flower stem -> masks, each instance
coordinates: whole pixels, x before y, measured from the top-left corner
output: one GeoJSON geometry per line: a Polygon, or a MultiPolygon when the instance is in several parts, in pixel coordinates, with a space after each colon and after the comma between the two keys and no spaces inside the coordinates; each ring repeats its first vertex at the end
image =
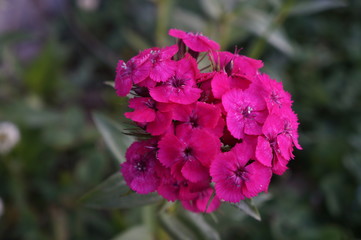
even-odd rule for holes
{"type": "Polygon", "coordinates": [[[147,228],[149,232],[150,233],[152,234],[152,238],[155,239],[159,239],[158,237],[159,233],[158,228],[159,222],[158,224],[156,210],[157,210],[156,205],[152,204],[153,205],[148,205],[143,207],[142,212],[142,217],[143,223],[147,228]]]}
{"type": "Polygon", "coordinates": [[[168,24],[169,20],[170,10],[172,4],[172,0],[156,0],[157,9],[156,30],[156,44],[159,46],[165,46],[167,43],[167,38],[166,40],[168,24]]]}

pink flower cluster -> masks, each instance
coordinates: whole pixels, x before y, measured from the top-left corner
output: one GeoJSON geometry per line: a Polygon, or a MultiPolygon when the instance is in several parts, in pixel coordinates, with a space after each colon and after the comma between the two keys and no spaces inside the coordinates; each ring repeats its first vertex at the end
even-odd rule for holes
{"type": "Polygon", "coordinates": [[[116,73],[115,86],[118,96],[134,95],[129,101],[129,107],[135,110],[124,114],[149,134],[149,139],[135,142],[127,149],[126,160],[121,166],[121,172],[130,188],[140,194],[145,194],[155,191],[169,201],[180,200],[186,209],[196,212],[211,212],[218,208],[222,200],[234,203],[246,198],[251,198],[267,190],[273,173],[279,175],[283,174],[287,168],[287,163],[294,157],[292,153],[294,147],[301,149],[298,140],[298,120],[291,108],[292,103],[290,94],[284,91],[283,84],[258,71],[263,65],[262,61],[220,50],[219,44],[198,33],[191,33],[171,28],[168,34],[178,39],[177,44],[163,48],[153,48],[142,51],[127,62],[119,60],[116,73]]]}

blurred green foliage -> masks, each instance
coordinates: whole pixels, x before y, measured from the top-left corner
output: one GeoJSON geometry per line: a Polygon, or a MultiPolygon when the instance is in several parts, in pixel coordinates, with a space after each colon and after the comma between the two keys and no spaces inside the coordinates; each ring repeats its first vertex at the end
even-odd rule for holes
{"type": "MultiPolygon", "coordinates": [[[[285,87],[293,96],[294,108],[300,119],[300,141],[304,151],[295,151],[296,157],[289,165],[290,169],[285,175],[273,178],[270,189],[271,199],[258,202],[262,219],[261,223],[234,211],[232,207],[223,207],[215,215],[217,222],[210,216],[205,216],[205,220],[218,231],[222,239],[361,239],[361,2],[357,0],[271,0],[267,1],[215,0],[181,1],[177,0],[109,0],[100,2],[95,10],[79,8],[79,1],[56,1],[55,10],[45,14],[39,6],[46,1],[30,1],[43,20],[36,29],[24,27],[0,32],[0,121],[11,121],[20,128],[21,141],[8,155],[0,155],[0,196],[6,208],[0,219],[0,239],[130,239],[135,235],[141,240],[147,231],[142,223],[152,222],[140,208],[107,211],[90,209],[80,203],[80,197],[118,170],[118,164],[95,127],[92,111],[101,112],[120,124],[127,100],[116,97],[113,89],[105,85],[104,81],[113,81],[117,59],[127,60],[140,50],[154,46],[163,46],[174,42],[166,33],[172,27],[203,33],[220,42],[224,49],[233,51],[235,45],[242,49],[241,54],[262,59],[265,64],[264,71],[284,83],[285,87]],[[25,59],[19,50],[25,43],[37,53],[25,59]],[[35,31],[43,34],[31,34],[35,31]]],[[[153,220],[182,226],[186,221],[190,226],[203,221],[181,212],[178,219],[162,215],[154,215],[153,220]]],[[[200,239],[216,239],[215,235],[202,233],[195,236],[200,239]]],[[[157,234],[163,239],[171,239],[166,233],[157,234]]]]}

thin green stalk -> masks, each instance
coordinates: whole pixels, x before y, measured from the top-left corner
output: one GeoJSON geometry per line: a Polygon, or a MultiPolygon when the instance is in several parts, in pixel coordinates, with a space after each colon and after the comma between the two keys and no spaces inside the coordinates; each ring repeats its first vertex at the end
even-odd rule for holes
{"type": "Polygon", "coordinates": [[[156,214],[157,208],[157,206],[153,204],[154,205],[148,205],[143,207],[142,210],[142,216],[143,224],[147,227],[148,231],[152,234],[152,238],[154,239],[158,239],[159,233],[158,229],[159,225],[157,218],[157,212],[156,214]]]}
{"type": "Polygon", "coordinates": [[[220,45],[223,49],[227,49],[228,44],[229,44],[231,29],[231,23],[233,19],[233,14],[231,13],[223,12],[219,22],[219,33],[220,39],[219,41],[220,45]]]}
{"type": "Polygon", "coordinates": [[[288,16],[292,6],[293,6],[293,0],[287,0],[289,1],[285,1],[281,8],[279,12],[273,20],[263,35],[258,38],[252,45],[250,49],[250,53],[248,55],[249,57],[258,59],[262,54],[263,53],[266,46],[266,42],[267,38],[271,35],[273,31],[279,27],[285,20],[288,16]]]}
{"type": "Polygon", "coordinates": [[[167,31],[170,13],[171,6],[172,4],[172,0],[156,0],[157,9],[156,24],[156,32],[155,30],[156,36],[155,35],[157,47],[158,46],[165,46],[167,43],[166,37],[167,35],[167,31]]]}

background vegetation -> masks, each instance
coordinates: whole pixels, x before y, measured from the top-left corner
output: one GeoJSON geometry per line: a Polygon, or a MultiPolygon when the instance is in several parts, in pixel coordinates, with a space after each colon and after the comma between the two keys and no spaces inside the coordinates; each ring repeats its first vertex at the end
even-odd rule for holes
{"type": "MultiPolygon", "coordinates": [[[[79,201],[85,193],[119,169],[118,165],[95,126],[92,112],[99,112],[119,122],[124,110],[124,99],[118,98],[113,89],[103,83],[113,80],[117,59],[127,60],[140,50],[154,46],[164,46],[175,41],[166,35],[169,28],[178,28],[189,31],[201,32],[220,42],[225,50],[234,51],[235,44],[242,49],[241,53],[265,61],[264,71],[284,83],[285,87],[293,96],[294,108],[300,119],[300,142],[304,150],[295,152],[296,158],[288,164],[290,168],[285,175],[273,178],[269,192],[270,196],[259,207],[262,217],[261,222],[222,208],[216,215],[218,223],[207,216],[207,220],[219,233],[223,239],[361,239],[361,1],[315,0],[271,0],[267,1],[215,0],[182,1],[177,0],[76,0],[0,0],[0,121],[10,121],[17,125],[21,134],[21,140],[10,153],[0,155],[0,197],[4,205],[4,212],[0,214],[0,239],[56,239],[131,239],[118,237],[140,222],[150,222],[141,207],[123,210],[101,210],[84,207],[79,201]]],[[[171,239],[163,231],[159,236],[164,239],[171,239]]],[[[160,216],[154,215],[154,221],[160,216]]]]}

